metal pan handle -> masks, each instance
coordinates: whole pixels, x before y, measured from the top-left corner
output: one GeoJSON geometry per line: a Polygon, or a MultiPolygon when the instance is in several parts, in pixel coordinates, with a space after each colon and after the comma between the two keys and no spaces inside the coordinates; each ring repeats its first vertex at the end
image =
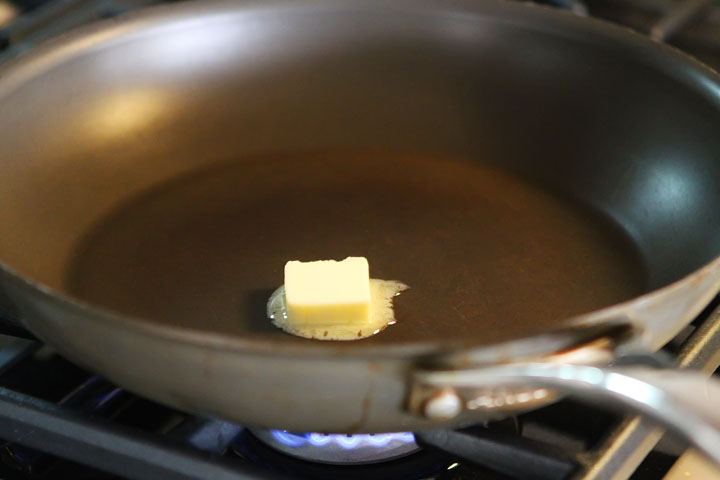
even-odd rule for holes
{"type": "Polygon", "coordinates": [[[720,466],[720,381],[697,372],[639,367],[601,368],[583,365],[536,363],[520,363],[507,365],[460,370],[434,371],[421,371],[416,373],[410,407],[413,411],[429,418],[448,420],[468,410],[497,409],[496,401],[504,403],[528,392],[518,389],[530,387],[548,389],[582,398],[593,403],[644,414],[681,435],[720,466]],[[419,393],[425,397],[423,402],[412,401],[419,393]]]}

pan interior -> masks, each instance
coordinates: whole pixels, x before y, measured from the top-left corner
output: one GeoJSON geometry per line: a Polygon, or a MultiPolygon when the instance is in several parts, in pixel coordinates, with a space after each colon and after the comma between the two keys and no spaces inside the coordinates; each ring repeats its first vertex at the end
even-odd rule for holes
{"type": "Polygon", "coordinates": [[[412,287],[395,300],[398,323],[363,343],[424,342],[440,339],[497,342],[551,326],[571,316],[633,297],[647,290],[647,273],[634,245],[619,227],[589,208],[513,174],[465,158],[390,154],[371,152],[327,151],[269,155],[239,159],[165,182],[129,200],[100,220],[77,243],[65,274],[64,291],[89,302],[156,322],[240,336],[261,336],[289,342],[310,342],[282,333],[265,318],[265,304],[272,291],[283,282],[283,266],[287,260],[339,259],[359,255],[368,257],[372,277],[401,280],[412,287]]]}

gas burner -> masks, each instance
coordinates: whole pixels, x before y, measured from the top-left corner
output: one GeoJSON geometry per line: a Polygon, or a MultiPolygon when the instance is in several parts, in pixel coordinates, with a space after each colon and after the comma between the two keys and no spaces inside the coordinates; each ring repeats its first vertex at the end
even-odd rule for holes
{"type": "Polygon", "coordinates": [[[331,434],[309,433],[294,433],[283,430],[258,430],[252,429],[252,434],[267,445],[279,451],[299,459],[316,462],[338,465],[353,465],[374,463],[392,460],[414,453],[420,449],[412,433],[406,432],[375,434],[331,434]]]}
{"type": "Polygon", "coordinates": [[[413,434],[407,433],[364,435],[350,435],[297,434],[284,431],[246,429],[233,441],[232,452],[245,460],[294,478],[303,479],[325,480],[341,478],[345,480],[413,480],[429,478],[438,473],[457,466],[456,460],[442,452],[422,449],[416,444],[413,434]]]}

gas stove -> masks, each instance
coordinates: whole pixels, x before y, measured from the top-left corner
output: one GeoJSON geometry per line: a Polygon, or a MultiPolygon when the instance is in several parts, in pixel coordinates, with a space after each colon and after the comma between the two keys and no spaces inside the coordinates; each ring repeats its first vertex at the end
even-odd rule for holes
{"type": "MultiPolygon", "coordinates": [[[[197,417],[154,403],[125,390],[69,362],[35,340],[3,336],[0,357],[0,479],[107,478],[211,478],[244,479],[267,478],[314,478],[435,479],[440,480],[537,478],[548,479],[587,479],[612,478],[657,479],[666,475],[686,446],[672,439],[665,439],[653,450],[663,433],[639,417],[628,418],[567,399],[534,412],[465,429],[361,435],[333,435],[247,428],[217,419],[197,417]]],[[[720,298],[714,303],[662,351],[681,367],[714,370],[720,361],[720,298]]]]}
{"type": "MultiPolygon", "coordinates": [[[[704,478],[718,474],[691,453],[684,453],[686,445],[639,417],[627,417],[568,399],[520,416],[458,430],[389,433],[370,435],[334,435],[248,428],[217,419],[198,417],[151,402],[74,365],[34,339],[18,337],[23,333],[7,331],[0,338],[0,479],[110,478],[207,478],[230,479],[287,478],[354,479],[501,479],[528,478],[589,480],[611,478],[653,479],[704,478]]],[[[707,0],[545,0],[541,3],[616,22],[678,47],[716,68],[720,67],[720,5],[707,0]]],[[[67,30],[103,18],[109,18],[159,1],[137,0],[0,0],[0,64],[29,50],[42,41],[67,30]]],[[[720,299],[716,299],[696,320],[662,350],[663,358],[679,367],[715,371],[720,362],[720,299]]]]}

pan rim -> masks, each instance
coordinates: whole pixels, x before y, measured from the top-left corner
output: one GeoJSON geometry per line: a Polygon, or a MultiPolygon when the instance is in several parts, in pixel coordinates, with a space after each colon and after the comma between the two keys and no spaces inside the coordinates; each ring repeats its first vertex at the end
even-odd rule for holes
{"type": "MultiPolygon", "coordinates": [[[[674,47],[654,41],[630,29],[595,18],[582,18],[568,12],[506,0],[491,0],[480,3],[469,0],[398,0],[390,5],[382,0],[301,0],[247,0],[239,2],[216,0],[212,1],[157,6],[116,19],[106,20],[71,32],[44,43],[29,54],[10,61],[0,69],[0,100],[28,80],[80,55],[165,28],[180,28],[179,22],[195,19],[231,8],[238,13],[285,10],[296,11],[311,8],[346,10],[389,9],[403,13],[452,14],[482,16],[528,29],[564,36],[576,31],[584,34],[583,41],[601,40],[609,46],[621,47],[629,55],[636,56],[654,70],[671,76],[720,106],[720,76],[716,71],[674,47]]],[[[657,302],[679,290],[691,288],[694,281],[714,270],[720,270],[720,254],[712,260],[685,276],[669,284],[628,300],[559,321],[552,331],[547,328],[528,328],[527,336],[499,344],[486,344],[477,339],[397,343],[365,347],[362,342],[342,342],[342,348],[335,342],[309,342],[305,344],[287,344],[273,339],[251,338],[167,325],[120,313],[66,294],[21,274],[0,259],[0,274],[15,286],[35,294],[39,293],[52,303],[101,320],[117,328],[128,329],[168,341],[185,343],[212,349],[297,356],[365,357],[370,354],[378,358],[433,355],[450,351],[495,348],[505,348],[545,336],[553,338],[552,351],[575,343],[578,337],[567,330],[577,326],[624,320],[627,311],[644,302],[657,302]],[[276,347],[280,344],[284,345],[280,353],[276,347]]]]}

